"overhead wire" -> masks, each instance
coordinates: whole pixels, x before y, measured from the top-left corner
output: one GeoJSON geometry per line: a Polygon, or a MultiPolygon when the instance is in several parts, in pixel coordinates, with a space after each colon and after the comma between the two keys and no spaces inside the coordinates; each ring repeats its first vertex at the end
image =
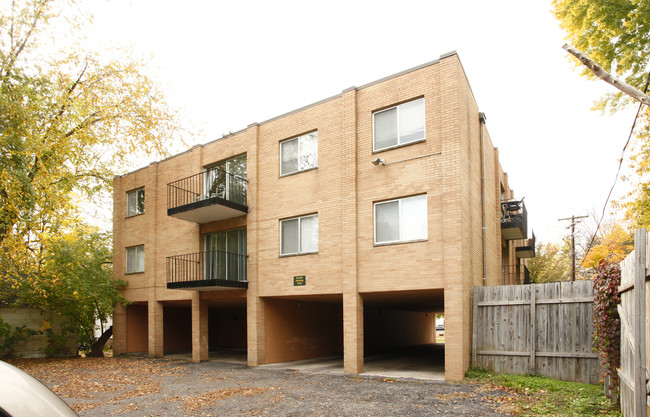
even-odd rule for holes
{"type": "MultiPolygon", "coordinates": [[[[605,216],[605,212],[614,189],[620,174],[624,158],[624,155],[633,135],[639,115],[644,103],[640,103],[638,108],[626,142],[622,150],[618,168],[615,177],[614,181],[610,189],[599,219],[596,230],[592,236],[588,247],[580,263],[581,266],[591,250],[596,237],[598,233],[603,220],[605,216]]],[[[644,90],[646,94],[650,83],[650,73],[649,71],[644,90]]]]}

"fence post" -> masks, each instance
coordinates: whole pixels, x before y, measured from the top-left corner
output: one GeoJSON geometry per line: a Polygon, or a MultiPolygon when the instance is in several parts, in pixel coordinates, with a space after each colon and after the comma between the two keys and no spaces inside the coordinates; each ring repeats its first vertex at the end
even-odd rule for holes
{"type": "Polygon", "coordinates": [[[472,346],[472,366],[475,367],[477,366],[477,359],[478,337],[478,295],[481,287],[474,287],[473,296],[473,314],[472,319],[473,323],[472,346]]]}
{"type": "Polygon", "coordinates": [[[634,288],[634,336],[635,341],[634,352],[634,417],[646,416],[646,384],[645,361],[645,288],[646,266],[646,229],[638,229],[635,231],[634,288]]]}
{"type": "Polygon", "coordinates": [[[530,335],[529,333],[530,341],[530,356],[529,373],[536,373],[536,332],[537,334],[536,325],[536,285],[531,283],[530,288],[530,335]]]}

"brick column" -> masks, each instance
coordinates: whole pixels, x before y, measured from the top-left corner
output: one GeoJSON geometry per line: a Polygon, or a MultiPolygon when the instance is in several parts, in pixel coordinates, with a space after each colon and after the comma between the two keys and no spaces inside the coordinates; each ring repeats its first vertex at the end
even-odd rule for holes
{"type": "Polygon", "coordinates": [[[357,89],[353,87],[343,91],[341,97],[341,124],[342,138],[339,149],[343,169],[341,173],[341,217],[343,232],[341,241],[343,245],[342,252],[343,274],[342,278],[343,290],[343,322],[344,372],[348,374],[358,374],[362,372],[364,367],[363,346],[364,329],[363,318],[363,301],[358,292],[358,256],[357,240],[358,236],[357,156],[357,89]]]}
{"type": "Polygon", "coordinates": [[[113,340],[112,344],[113,348],[113,352],[115,356],[120,355],[126,353],[126,308],[122,304],[118,304],[114,306],[113,319],[113,340]]]}
{"type": "Polygon", "coordinates": [[[163,304],[155,300],[155,293],[152,291],[148,305],[148,355],[156,357],[162,357],[164,353],[163,340],[163,304]]]}
{"type": "Polygon", "coordinates": [[[260,172],[259,165],[260,155],[259,151],[260,147],[259,124],[255,123],[248,126],[248,130],[255,138],[255,148],[248,153],[248,201],[249,213],[247,217],[248,266],[247,271],[247,278],[249,285],[247,292],[247,360],[249,366],[256,366],[265,363],[265,326],[264,303],[259,296],[258,254],[259,232],[259,220],[258,216],[259,198],[259,185],[260,172]]]}
{"type": "Polygon", "coordinates": [[[199,291],[193,291],[192,296],[192,362],[198,362],[203,361],[208,359],[208,306],[207,302],[201,300],[199,291]]]}
{"type": "Polygon", "coordinates": [[[363,328],[363,300],[359,294],[355,292],[346,292],[343,297],[343,301],[344,357],[344,374],[358,374],[363,372],[364,368],[364,355],[363,351],[364,347],[363,340],[364,335],[363,328]]]}

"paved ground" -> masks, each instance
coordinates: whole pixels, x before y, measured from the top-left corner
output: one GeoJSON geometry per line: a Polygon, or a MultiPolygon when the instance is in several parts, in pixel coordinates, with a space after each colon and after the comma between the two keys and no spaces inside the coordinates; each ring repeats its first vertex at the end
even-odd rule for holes
{"type": "Polygon", "coordinates": [[[499,408],[509,394],[492,388],[467,384],[455,384],[409,379],[398,379],[382,377],[348,377],[336,374],[292,371],[279,369],[249,368],[243,364],[212,361],[197,363],[172,358],[117,357],[119,358],[51,360],[22,360],[13,362],[46,383],[82,416],[340,416],[505,416],[508,412],[499,408]]]}
{"type": "MultiPolygon", "coordinates": [[[[364,372],[360,375],[364,377],[381,377],[415,379],[441,382],[445,381],[444,368],[444,344],[432,344],[400,349],[368,355],[364,359],[364,372]]],[[[338,375],[344,375],[342,357],[332,357],[265,365],[259,367],[266,369],[285,369],[303,372],[324,373],[338,375]]]]}

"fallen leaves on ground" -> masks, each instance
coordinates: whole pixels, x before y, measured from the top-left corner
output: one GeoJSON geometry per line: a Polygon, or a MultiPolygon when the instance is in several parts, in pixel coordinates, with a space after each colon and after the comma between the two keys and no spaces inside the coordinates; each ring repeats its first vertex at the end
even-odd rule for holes
{"type": "Polygon", "coordinates": [[[186,411],[191,412],[197,412],[206,407],[210,406],[219,401],[234,397],[239,397],[244,396],[249,397],[265,393],[273,388],[225,388],[223,389],[215,390],[204,394],[192,397],[186,397],[182,398],[178,397],[172,398],[176,400],[181,400],[186,411]]]}
{"type": "Polygon", "coordinates": [[[170,366],[177,362],[172,360],[161,362],[160,359],[138,358],[117,359],[113,358],[76,358],[60,359],[42,358],[44,359],[19,359],[11,360],[12,364],[32,375],[47,385],[58,395],[64,398],[73,410],[77,413],[103,405],[132,398],[159,393],[162,386],[152,378],[159,376],[178,376],[186,371],[183,369],[170,366]],[[73,399],[82,401],[69,401],[73,399]]]}

